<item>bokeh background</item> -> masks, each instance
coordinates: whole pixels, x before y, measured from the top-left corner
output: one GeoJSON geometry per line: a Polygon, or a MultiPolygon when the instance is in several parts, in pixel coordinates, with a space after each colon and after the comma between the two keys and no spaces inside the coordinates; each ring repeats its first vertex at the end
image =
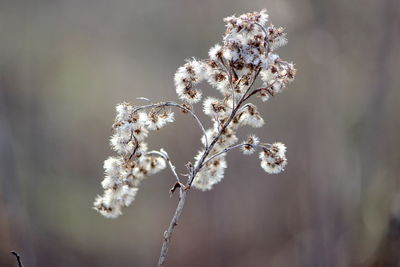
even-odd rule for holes
{"type": "MultiPolygon", "coordinates": [[[[115,104],[124,100],[140,104],[136,97],[145,96],[154,100],[176,100],[173,83],[173,72],[189,57],[205,58],[210,46],[220,41],[224,30],[223,17],[267,8],[273,23],[287,28],[290,43],[279,51],[282,58],[296,63],[299,76],[286,92],[264,104],[257,102],[267,123],[263,129],[254,131],[267,142],[281,141],[288,145],[289,166],[281,175],[266,175],[259,166],[257,156],[243,157],[239,151],[228,155],[229,166],[224,180],[209,192],[191,191],[170,249],[168,266],[235,266],[373,267],[400,266],[400,77],[400,2],[396,0],[342,0],[332,1],[310,0],[232,0],[134,0],[100,1],[57,0],[14,1],[0,0],[0,266],[17,266],[9,250],[18,250],[26,266],[156,266],[163,234],[177,205],[177,196],[170,198],[168,190],[175,180],[167,169],[143,182],[135,202],[116,220],[105,219],[92,209],[93,198],[102,192],[103,160],[112,154],[108,144],[115,104]]],[[[198,127],[189,116],[177,115],[177,122],[150,136],[151,148],[166,148],[181,173],[200,147],[198,127]]],[[[242,137],[255,130],[241,129],[242,137]]],[[[215,94],[209,87],[205,92],[215,94]]]]}

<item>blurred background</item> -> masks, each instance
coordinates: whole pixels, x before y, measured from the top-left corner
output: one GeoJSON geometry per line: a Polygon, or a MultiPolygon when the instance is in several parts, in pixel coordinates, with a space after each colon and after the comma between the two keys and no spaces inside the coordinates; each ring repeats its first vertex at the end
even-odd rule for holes
{"type": "MultiPolygon", "coordinates": [[[[98,1],[58,0],[14,1],[0,0],[0,266],[16,266],[15,258],[8,252],[15,250],[19,252],[26,267],[51,266],[156,266],[163,234],[177,205],[177,196],[170,197],[168,191],[175,181],[169,171],[165,170],[143,182],[135,202],[116,220],[105,219],[91,208],[96,195],[102,193],[103,160],[113,154],[108,143],[116,103],[123,101],[142,104],[136,97],[144,96],[154,100],[177,100],[172,76],[187,57],[206,58],[209,47],[220,41],[224,30],[223,17],[268,8],[272,24],[287,27],[289,44],[278,52],[283,59],[295,62],[298,70],[297,78],[284,93],[264,104],[256,101],[267,123],[261,130],[241,129],[241,137],[253,132],[268,142],[281,141],[288,145],[289,166],[281,175],[268,175],[260,168],[257,156],[244,157],[237,150],[228,156],[229,167],[224,180],[209,192],[191,191],[171,245],[167,266],[235,266],[373,267],[400,266],[400,90],[400,52],[400,2],[396,0],[321,1],[317,0],[253,0],[249,1],[207,0],[136,0],[98,1]]],[[[150,136],[151,149],[166,148],[180,172],[201,146],[197,126],[189,116],[177,114],[177,122],[150,136]]],[[[217,95],[205,86],[204,92],[217,95]]]]}

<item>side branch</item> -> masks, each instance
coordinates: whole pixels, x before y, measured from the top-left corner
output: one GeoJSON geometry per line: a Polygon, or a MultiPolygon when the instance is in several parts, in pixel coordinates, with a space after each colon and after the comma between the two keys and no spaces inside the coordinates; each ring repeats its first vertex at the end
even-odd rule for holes
{"type": "Polygon", "coordinates": [[[269,150],[270,148],[270,144],[258,144],[258,145],[247,143],[240,143],[226,148],[219,152],[211,156],[204,161],[203,165],[205,165],[210,161],[215,158],[232,150],[238,148],[245,146],[250,146],[254,148],[264,148],[269,150]]]}
{"type": "Polygon", "coordinates": [[[174,165],[172,163],[167,152],[162,149],[159,151],[157,151],[155,150],[147,152],[146,154],[153,154],[158,155],[165,159],[167,162],[169,166],[177,181],[178,182],[180,183],[180,179],[176,171],[176,169],[174,165]]]}
{"type": "Polygon", "coordinates": [[[167,106],[180,108],[181,109],[191,114],[194,119],[195,119],[202,131],[205,138],[205,147],[208,147],[208,143],[206,131],[201,121],[193,111],[175,102],[169,101],[165,101],[167,102],[163,102],[145,105],[137,107],[134,110],[134,112],[136,112],[143,109],[153,108],[162,107],[167,107],[167,106]]]}

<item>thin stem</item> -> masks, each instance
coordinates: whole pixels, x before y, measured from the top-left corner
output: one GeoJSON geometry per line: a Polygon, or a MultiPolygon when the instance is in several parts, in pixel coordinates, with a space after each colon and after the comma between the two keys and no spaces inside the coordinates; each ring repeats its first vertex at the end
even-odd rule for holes
{"type": "Polygon", "coordinates": [[[270,144],[256,144],[258,145],[247,143],[240,143],[226,148],[219,152],[211,156],[205,161],[204,161],[203,165],[205,165],[213,159],[234,149],[239,148],[245,146],[250,146],[253,148],[264,148],[269,150],[270,148],[270,144]]]}
{"type": "Polygon", "coordinates": [[[131,160],[133,156],[136,152],[139,146],[139,143],[136,137],[133,133],[133,132],[132,130],[130,139],[129,141],[133,140],[131,139],[133,138],[135,142],[135,147],[133,151],[129,157],[128,160],[131,160]]]}
{"type": "Polygon", "coordinates": [[[219,156],[224,154],[233,149],[241,147],[247,145],[249,145],[254,146],[250,144],[240,143],[242,144],[237,144],[226,148],[221,151],[220,152],[213,155],[208,158],[204,161],[203,166],[205,165],[213,159],[219,156]]]}
{"type": "Polygon", "coordinates": [[[189,175],[187,184],[185,189],[180,188],[180,195],[178,204],[176,210],[168,228],[164,234],[164,239],[161,250],[158,265],[160,267],[164,266],[166,259],[168,251],[168,246],[172,236],[173,231],[181,214],[184,207],[187,194],[197,174],[204,165],[204,162],[214,146],[217,142],[222,134],[229,125],[233,119],[236,115],[240,107],[247,98],[246,97],[247,94],[251,89],[261,70],[261,69],[258,65],[258,70],[257,70],[251,83],[247,89],[245,93],[239,101],[236,106],[232,111],[228,119],[221,128],[217,136],[212,140],[210,144],[206,146],[205,150],[201,158],[196,165],[189,175]]]}
{"type": "MultiPolygon", "coordinates": [[[[250,98],[250,97],[263,90],[266,88],[268,88],[272,86],[276,81],[275,79],[274,81],[266,86],[267,87],[259,88],[257,89],[252,91],[245,99],[245,101],[250,98]]],[[[274,93],[273,93],[268,90],[266,90],[267,92],[270,96],[274,96],[274,93]]]]}
{"type": "Polygon", "coordinates": [[[10,253],[14,255],[16,257],[19,267],[24,267],[24,265],[22,263],[21,259],[19,255],[16,251],[11,251],[10,253]]]}
{"type": "Polygon", "coordinates": [[[258,26],[259,26],[264,33],[265,35],[264,39],[266,46],[267,44],[266,50],[267,48],[266,54],[268,55],[270,52],[270,43],[268,39],[268,33],[264,26],[262,26],[262,25],[258,23],[253,23],[258,26]]]}
{"type": "Polygon", "coordinates": [[[192,115],[193,118],[195,119],[202,131],[204,136],[205,136],[205,147],[208,147],[208,140],[205,129],[202,123],[195,113],[191,110],[175,102],[169,101],[165,101],[167,102],[163,102],[146,105],[140,106],[135,108],[134,111],[135,112],[136,112],[143,109],[153,108],[169,106],[173,107],[177,107],[184,110],[192,115]]]}
{"type": "Polygon", "coordinates": [[[181,183],[179,176],[176,171],[176,169],[174,165],[172,163],[170,159],[168,154],[162,149],[159,151],[155,151],[157,150],[150,151],[145,154],[149,155],[147,154],[153,154],[158,155],[165,159],[169,165],[170,168],[178,183],[181,183]]]}
{"type": "MultiPolygon", "coordinates": [[[[235,107],[235,90],[232,83],[232,72],[233,68],[232,68],[230,63],[229,65],[229,70],[228,70],[224,60],[221,56],[220,58],[219,58],[222,64],[225,69],[226,74],[227,72],[228,77],[229,85],[232,92],[232,111],[235,107]]],[[[228,62],[229,64],[229,61],[228,62]]]]}

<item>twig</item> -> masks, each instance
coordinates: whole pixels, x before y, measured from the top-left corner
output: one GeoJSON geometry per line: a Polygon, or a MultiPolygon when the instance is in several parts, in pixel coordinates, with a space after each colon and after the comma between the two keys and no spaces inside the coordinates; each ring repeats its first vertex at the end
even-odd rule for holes
{"type": "Polygon", "coordinates": [[[133,133],[133,131],[132,131],[130,140],[129,141],[133,140],[131,139],[133,138],[135,142],[135,147],[133,151],[129,157],[128,160],[132,160],[131,159],[136,152],[139,146],[139,143],[136,137],[133,133]]]}
{"type": "Polygon", "coordinates": [[[10,253],[14,255],[16,257],[19,267],[24,267],[24,265],[23,265],[19,255],[16,251],[11,251],[10,253]]]}
{"type": "MultiPolygon", "coordinates": [[[[269,84],[265,87],[256,89],[251,92],[245,99],[245,101],[252,96],[263,90],[265,90],[265,88],[269,88],[273,85],[275,84],[276,80],[273,81],[273,82],[269,84]]],[[[270,96],[274,96],[274,93],[269,91],[268,89],[267,92],[270,96]]]]}
{"type": "Polygon", "coordinates": [[[236,108],[235,107],[235,90],[232,83],[232,72],[233,68],[232,68],[230,63],[229,65],[229,70],[228,70],[222,57],[219,57],[220,60],[228,76],[229,85],[231,90],[232,90],[232,109],[236,108]]]}
{"type": "Polygon", "coordinates": [[[134,112],[136,112],[143,109],[153,108],[166,106],[177,107],[186,111],[187,112],[189,112],[196,121],[201,129],[205,138],[205,147],[208,147],[208,140],[205,129],[202,123],[195,113],[191,110],[175,102],[169,101],[165,101],[167,102],[163,102],[152,104],[136,107],[134,110],[134,112]]]}
{"type": "Polygon", "coordinates": [[[256,144],[258,145],[247,143],[240,143],[226,148],[219,152],[211,156],[204,161],[203,166],[213,159],[234,149],[245,146],[250,146],[253,148],[264,148],[268,150],[270,149],[269,144],[256,144]]]}
{"type": "Polygon", "coordinates": [[[147,152],[146,154],[154,154],[158,155],[162,157],[168,162],[169,166],[177,181],[178,182],[180,183],[181,182],[179,176],[176,172],[176,168],[175,167],[172,163],[170,159],[168,154],[162,149],[159,151],[157,151],[155,150],[147,152]]]}
{"type": "Polygon", "coordinates": [[[270,43],[268,39],[268,33],[264,26],[262,26],[262,25],[258,23],[253,23],[256,25],[261,28],[261,29],[264,33],[265,35],[264,40],[265,44],[263,44],[267,46],[266,49],[267,49],[266,53],[267,55],[269,54],[271,49],[270,48],[270,43]]]}

